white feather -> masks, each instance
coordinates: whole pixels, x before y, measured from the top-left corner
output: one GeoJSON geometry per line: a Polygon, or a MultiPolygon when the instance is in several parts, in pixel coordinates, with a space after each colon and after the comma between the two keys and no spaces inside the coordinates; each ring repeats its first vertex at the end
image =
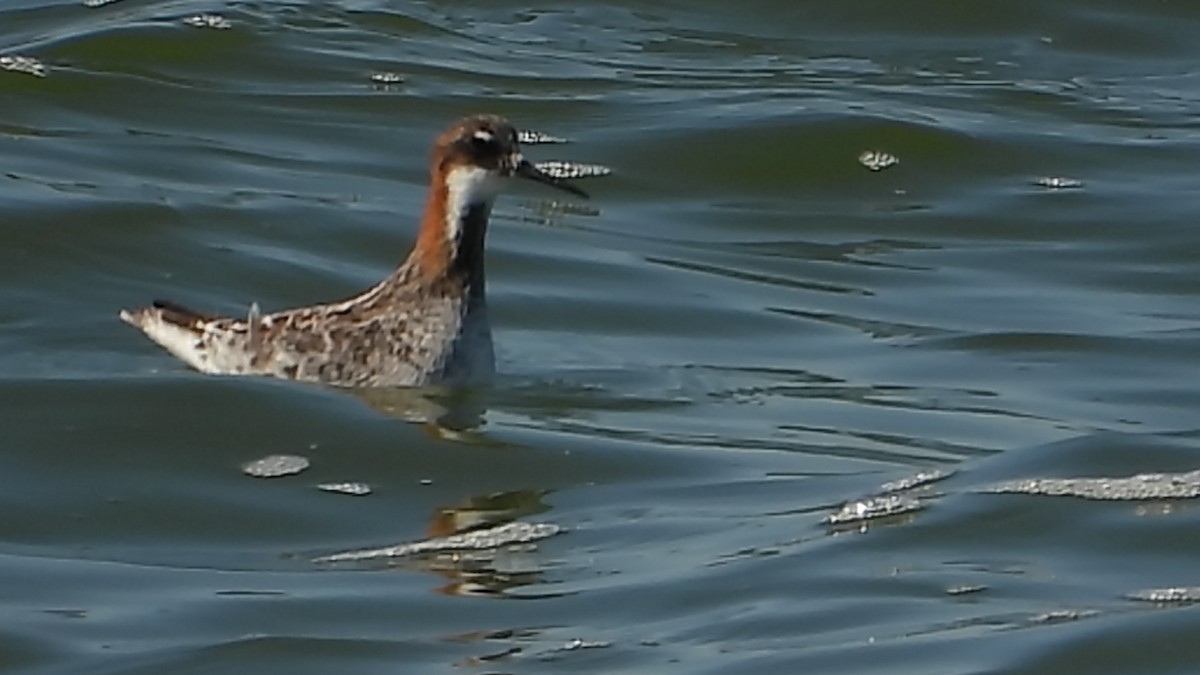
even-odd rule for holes
{"type": "Polygon", "coordinates": [[[146,335],[183,361],[200,372],[211,373],[221,372],[211,360],[208,353],[200,344],[200,339],[195,332],[163,320],[160,309],[148,309],[132,312],[122,310],[119,315],[122,320],[142,330],[146,335]]]}
{"type": "Polygon", "coordinates": [[[462,218],[471,206],[493,202],[501,191],[502,179],[496,172],[475,166],[460,166],[451,170],[445,179],[448,190],[445,223],[447,239],[455,242],[459,241],[462,218]]]}

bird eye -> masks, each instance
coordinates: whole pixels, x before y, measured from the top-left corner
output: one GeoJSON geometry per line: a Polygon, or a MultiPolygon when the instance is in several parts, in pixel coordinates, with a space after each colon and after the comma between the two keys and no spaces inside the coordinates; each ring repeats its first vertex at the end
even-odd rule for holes
{"type": "Polygon", "coordinates": [[[471,139],[471,144],[475,149],[480,150],[490,149],[494,142],[494,136],[492,132],[481,128],[473,133],[471,139]]]}

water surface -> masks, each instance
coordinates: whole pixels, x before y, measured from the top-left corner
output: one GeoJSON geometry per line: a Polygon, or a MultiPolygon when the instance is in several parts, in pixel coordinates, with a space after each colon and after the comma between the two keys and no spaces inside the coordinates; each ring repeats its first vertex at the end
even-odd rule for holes
{"type": "Polygon", "coordinates": [[[1140,589],[1198,585],[1192,502],[1101,502],[982,491],[990,482],[1027,477],[1116,476],[1197,469],[1200,254],[1196,160],[1200,144],[1200,9],[1187,2],[917,3],[716,2],[567,4],[122,0],[105,5],[21,0],[0,8],[0,54],[36,58],[45,76],[0,70],[0,413],[6,433],[0,450],[0,663],[11,673],[261,672],[1052,673],[1193,672],[1195,608],[1129,600],[1140,589]],[[486,391],[362,396],[286,382],[200,377],[118,321],[115,312],[162,296],[202,310],[239,313],[336,300],[378,281],[406,254],[424,198],[428,144],[456,116],[492,111],[572,143],[526,148],[527,156],[608,165],[615,174],[587,182],[587,204],[523,186],[498,203],[489,238],[489,284],[501,375],[486,391]],[[400,543],[512,518],[565,528],[535,547],[351,565],[314,564],[319,555],[400,543]],[[925,468],[956,472],[924,493],[924,510],[859,528],[829,529],[821,521],[840,504],[925,468]],[[309,471],[267,481],[243,475],[242,464],[274,453],[307,456],[309,471]],[[894,154],[900,163],[875,173],[857,161],[864,150],[894,154]],[[319,482],[369,482],[364,498],[319,491],[319,482]],[[186,18],[219,13],[229,28],[194,27],[186,18]]]}

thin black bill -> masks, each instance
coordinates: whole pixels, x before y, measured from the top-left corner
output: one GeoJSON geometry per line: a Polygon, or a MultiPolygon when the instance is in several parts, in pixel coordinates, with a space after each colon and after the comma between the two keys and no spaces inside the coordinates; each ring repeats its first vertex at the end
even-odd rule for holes
{"type": "Polygon", "coordinates": [[[587,199],[589,196],[585,191],[571,183],[564,180],[549,175],[543,172],[526,160],[522,159],[514,171],[515,175],[551,186],[571,193],[577,196],[587,199]]]}

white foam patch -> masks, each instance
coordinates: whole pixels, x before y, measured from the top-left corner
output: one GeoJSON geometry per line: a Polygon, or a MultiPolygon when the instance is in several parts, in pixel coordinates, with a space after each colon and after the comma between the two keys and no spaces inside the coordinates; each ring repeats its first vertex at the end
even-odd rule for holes
{"type": "Polygon", "coordinates": [[[260,478],[272,478],[297,474],[309,468],[310,463],[307,458],[297,455],[275,454],[245,464],[241,467],[245,474],[260,478]]]}

